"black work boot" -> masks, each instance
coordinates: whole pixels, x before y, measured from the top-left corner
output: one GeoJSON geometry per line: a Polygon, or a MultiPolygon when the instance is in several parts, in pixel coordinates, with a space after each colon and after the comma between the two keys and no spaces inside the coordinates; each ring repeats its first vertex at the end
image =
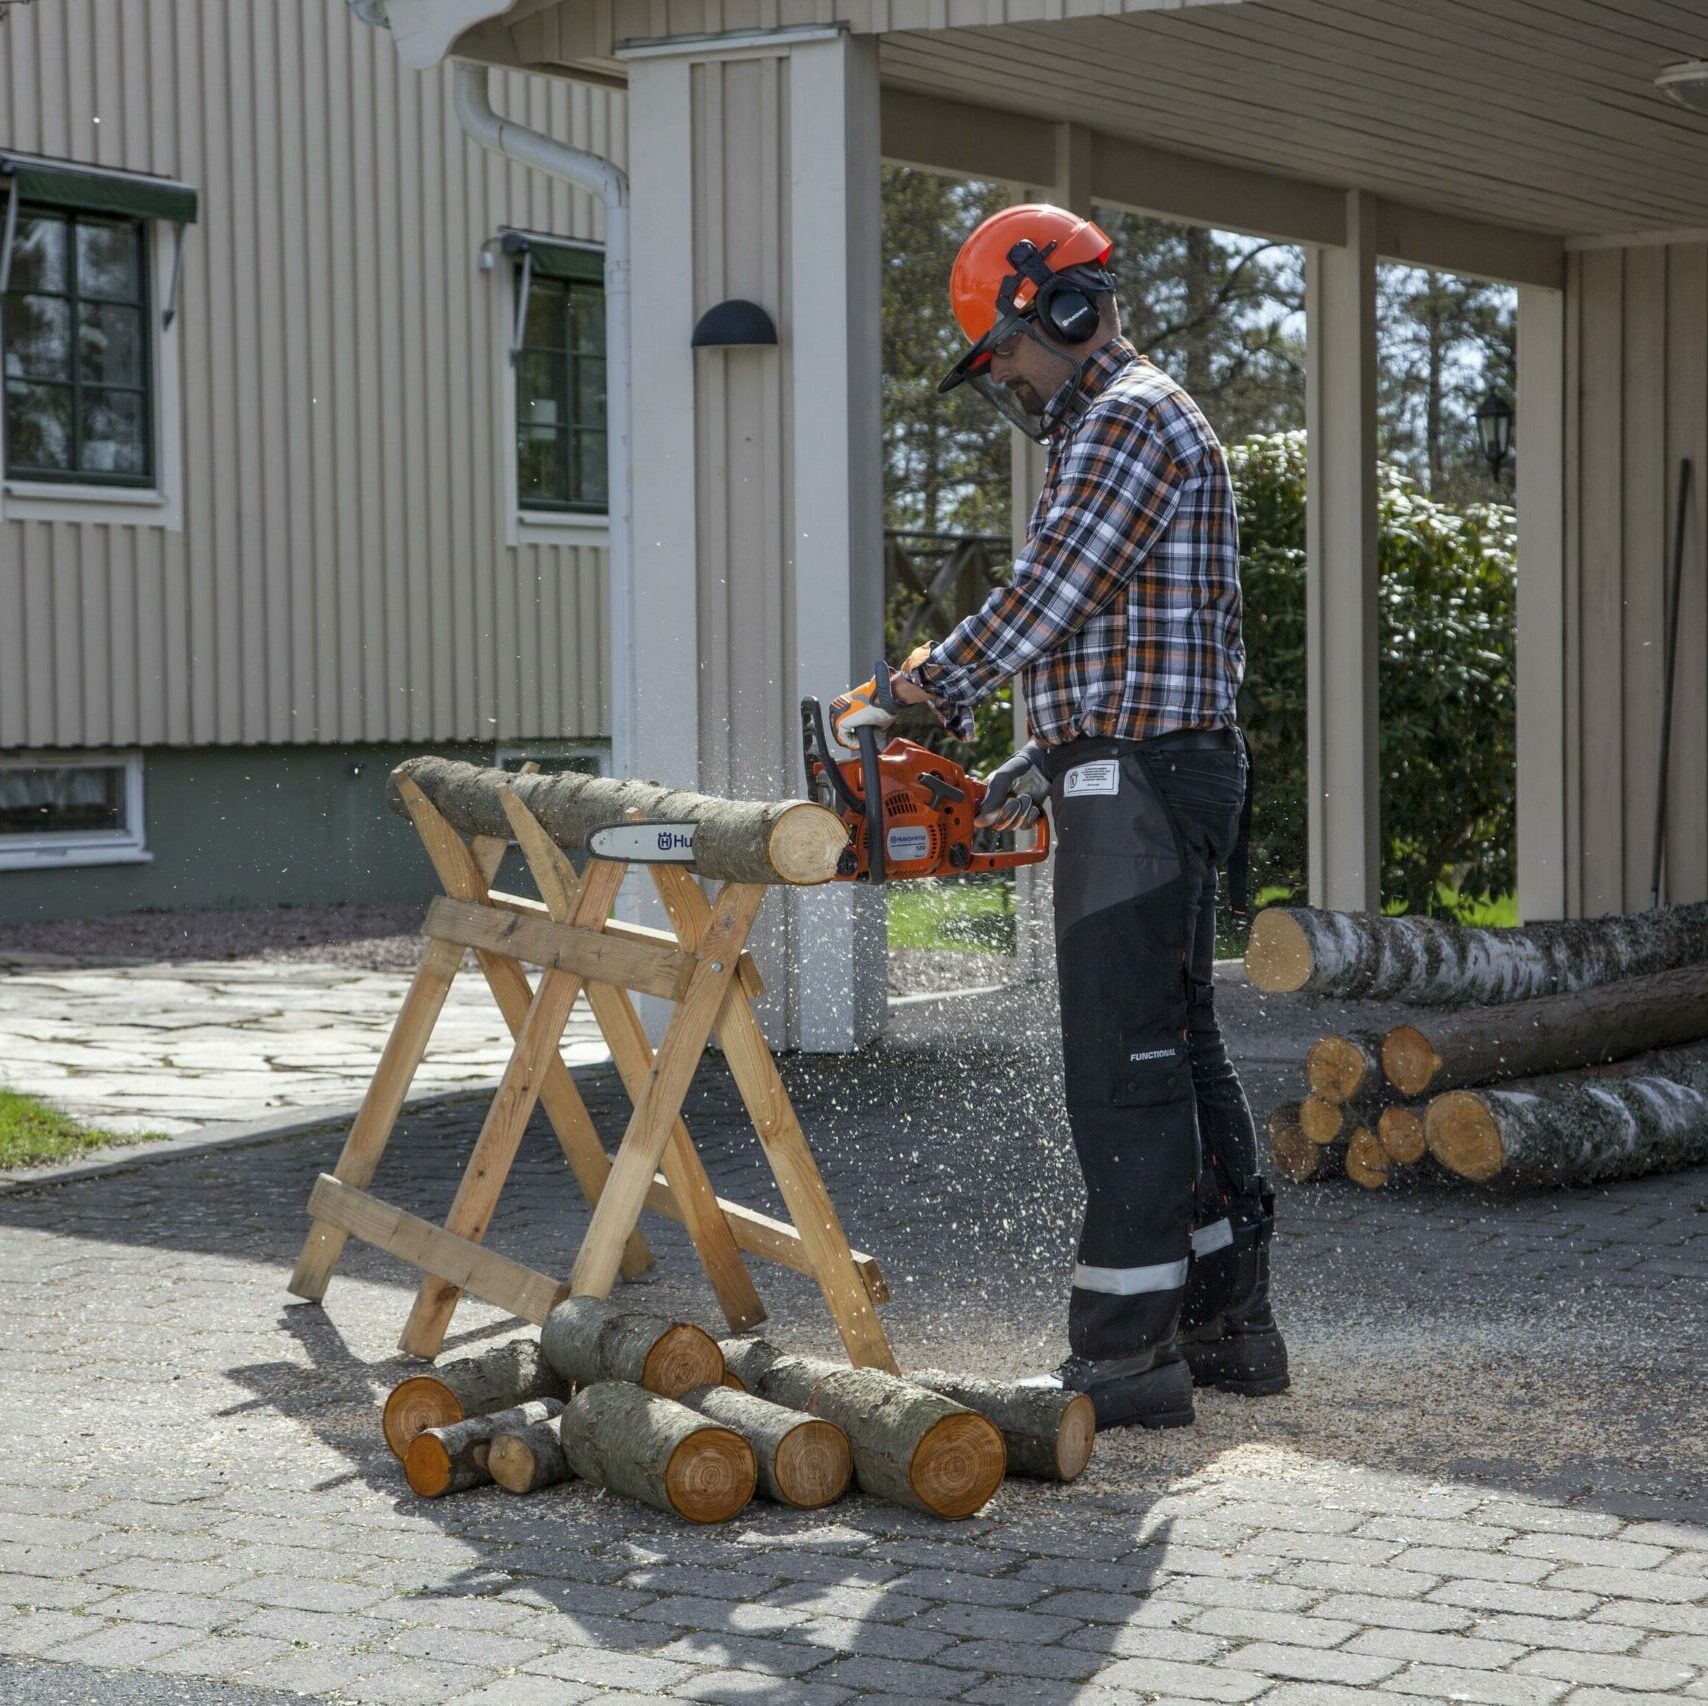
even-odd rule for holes
{"type": "Polygon", "coordinates": [[[1092,1398],[1098,1431],[1130,1425],[1156,1429],[1184,1426],[1195,1421],[1191,1373],[1173,1339],[1163,1345],[1125,1358],[1100,1360],[1071,1357],[1054,1372],[1024,1381],[1020,1384],[1083,1392],[1092,1398]]]}
{"type": "Polygon", "coordinates": [[[1195,1259],[1183,1306],[1180,1348],[1195,1383],[1246,1396],[1270,1395],[1286,1390],[1289,1384],[1287,1351],[1269,1303],[1269,1247],[1273,1234],[1273,1194],[1262,1179],[1252,1179],[1229,1213],[1232,1237],[1220,1250],[1195,1259]]]}

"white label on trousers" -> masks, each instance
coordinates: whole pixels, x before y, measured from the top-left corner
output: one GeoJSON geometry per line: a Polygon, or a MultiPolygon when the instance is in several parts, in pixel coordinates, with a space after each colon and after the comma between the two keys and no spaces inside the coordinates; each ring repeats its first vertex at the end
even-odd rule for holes
{"type": "Polygon", "coordinates": [[[1115,758],[1084,763],[1066,772],[1064,779],[1064,797],[1094,794],[1117,795],[1119,785],[1119,764],[1115,758]]]}

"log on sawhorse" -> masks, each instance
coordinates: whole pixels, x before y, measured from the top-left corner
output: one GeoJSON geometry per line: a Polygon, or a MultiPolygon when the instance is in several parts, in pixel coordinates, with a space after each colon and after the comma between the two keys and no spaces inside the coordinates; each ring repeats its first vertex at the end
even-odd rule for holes
{"type": "Polygon", "coordinates": [[[592,857],[581,874],[512,787],[500,787],[499,801],[541,895],[537,901],[490,891],[508,837],[461,834],[406,773],[392,781],[446,892],[428,910],[423,957],[333,1174],[320,1177],[310,1198],[311,1228],[289,1286],[296,1296],[319,1301],[349,1235],[397,1256],[424,1274],[400,1344],[414,1356],[436,1356],[462,1291],[536,1322],[565,1294],[607,1296],[619,1277],[633,1278],[652,1264],[638,1218],[646,1208],[683,1223],[731,1330],[742,1332],[766,1318],[743,1255],[771,1261],[816,1279],[853,1365],[896,1369],[876,1308],[889,1294],[876,1260],[849,1247],[752,1007],[764,984],[744,944],[767,889],[763,883],[726,881],[710,902],[681,865],[649,866],[675,933],[617,922],[609,916],[628,865],[592,857]],[[370,1195],[369,1188],[466,949],[471,949],[513,1039],[513,1049],[444,1224],[437,1226],[370,1195]],[[535,1103],[540,1104],[594,1214],[567,1283],[487,1250],[482,1243],[535,1103]],[[793,1224],[716,1196],[681,1115],[682,1103],[714,1032],[771,1167],[793,1224]],[[634,1107],[615,1157],[607,1153],[559,1049],[571,1009],[585,996],[634,1107]],[[630,994],[649,993],[675,1005],[655,1055],[630,994]],[[532,986],[523,965],[540,968],[532,986]]]}

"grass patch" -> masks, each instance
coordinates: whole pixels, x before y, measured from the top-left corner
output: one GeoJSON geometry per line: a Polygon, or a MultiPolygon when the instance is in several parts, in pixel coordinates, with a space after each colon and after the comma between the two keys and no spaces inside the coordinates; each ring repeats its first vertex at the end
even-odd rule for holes
{"type": "Polygon", "coordinates": [[[888,940],[890,948],[1013,954],[1016,949],[1016,928],[1013,886],[1007,881],[949,879],[897,883],[888,891],[888,940]]]}
{"type": "Polygon", "coordinates": [[[35,1096],[0,1088],[0,1170],[45,1165],[70,1159],[80,1154],[110,1145],[162,1140],[166,1133],[121,1133],[83,1125],[35,1096]]]}

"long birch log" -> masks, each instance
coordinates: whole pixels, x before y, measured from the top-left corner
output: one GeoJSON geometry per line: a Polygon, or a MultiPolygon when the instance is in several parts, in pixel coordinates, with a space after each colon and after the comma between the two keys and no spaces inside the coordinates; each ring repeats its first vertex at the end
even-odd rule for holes
{"type": "Polygon", "coordinates": [[[847,1436],[834,1423],[721,1385],[699,1387],[682,1394],[681,1403],[741,1435],[754,1450],[758,1471],[757,1492],[769,1500],[805,1509],[817,1509],[843,1496],[852,1474],[852,1456],[847,1436]]]}
{"type": "Polygon", "coordinates": [[[1473,1181],[1521,1185],[1578,1185],[1694,1166],[1708,1162],[1708,1048],[1661,1051],[1644,1062],[1644,1070],[1620,1076],[1598,1075],[1563,1084],[1447,1092],[1431,1101],[1425,1122],[1430,1152],[1445,1168],[1473,1181]]]}
{"type": "Polygon", "coordinates": [[[701,1524],[728,1520],[748,1505],[757,1484],[757,1462],[752,1448],[740,1434],[679,1403],[629,1383],[612,1381],[581,1388],[559,1419],[564,1456],[571,1472],[595,1484],[701,1524]]]}
{"type": "Polygon", "coordinates": [[[530,1493],[570,1478],[570,1472],[562,1450],[559,1421],[548,1417],[519,1430],[499,1433],[489,1443],[487,1461],[488,1472],[495,1483],[506,1490],[520,1495],[530,1493]]]}
{"type": "Polygon", "coordinates": [[[769,1400],[834,1421],[850,1439],[856,1482],[867,1493],[947,1519],[965,1518],[983,1507],[998,1490],[1007,1465],[1002,1436],[994,1424],[971,1409],[881,1370],[847,1368],[833,1362],[784,1354],[760,1339],[723,1340],[725,1359],[752,1392],[769,1400]]]}
{"type": "Polygon", "coordinates": [[[1708,901],[1644,912],[1503,928],[1477,928],[1426,917],[1333,912],[1310,908],[1267,908],[1254,923],[1244,960],[1253,986],[1269,992],[1299,992],[1343,998],[1399,1000],[1421,1005],[1499,1004],[1573,991],[1708,960],[1708,901]]]}
{"type": "Polygon", "coordinates": [[[630,1382],[669,1399],[699,1385],[719,1383],[724,1375],[724,1362],[715,1340],[698,1327],[639,1312],[620,1309],[603,1300],[590,1297],[570,1297],[554,1308],[541,1329],[541,1350],[548,1364],[562,1377],[580,1387],[602,1381],[630,1382]]]}
{"type": "Polygon", "coordinates": [[[411,1441],[403,1459],[406,1478],[412,1490],[423,1497],[437,1497],[491,1482],[488,1460],[490,1443],[500,1433],[513,1432],[556,1417],[564,1406],[552,1399],[540,1399],[509,1409],[426,1430],[411,1441]]]}
{"type": "Polygon", "coordinates": [[[1332,1034],[1318,1038],[1306,1054],[1307,1084],[1312,1095],[1320,1100],[1333,1103],[1346,1103],[1379,1087],[1381,1080],[1379,1053],[1382,1037],[1356,1034],[1332,1034]]]}
{"type": "Polygon", "coordinates": [[[810,885],[831,881],[848,840],[846,828],[834,812],[805,799],[764,802],[735,801],[667,787],[655,782],[607,778],[571,773],[528,775],[428,756],[409,759],[393,770],[388,795],[392,809],[406,816],[396,782],[409,776],[453,827],[465,834],[510,839],[512,831],[499,794],[511,788],[560,846],[580,850],[594,829],[623,822],[632,810],[648,820],[695,823],[693,869],[710,878],[748,883],[810,885]]]}
{"type": "Polygon", "coordinates": [[[1708,965],[1693,965],[1642,977],[1505,1005],[1430,1016],[1389,1030],[1380,1047],[1384,1074],[1401,1094],[1411,1097],[1607,1063],[1655,1048],[1691,1043],[1708,1036],[1708,965]]]}
{"type": "Polygon", "coordinates": [[[568,1399],[570,1383],[545,1361],[535,1338],[516,1339],[477,1355],[452,1360],[401,1381],[386,1398],[382,1413],[382,1428],[388,1446],[401,1461],[414,1438],[431,1427],[445,1427],[469,1417],[487,1414],[539,1398],[568,1399]]]}
{"type": "Polygon", "coordinates": [[[980,1413],[1000,1430],[1007,1455],[1007,1474],[1066,1482],[1076,1480],[1091,1458],[1096,1429],[1094,1405],[1087,1394],[1056,1389],[1025,1386],[932,1369],[910,1373],[909,1380],[980,1413]]]}

